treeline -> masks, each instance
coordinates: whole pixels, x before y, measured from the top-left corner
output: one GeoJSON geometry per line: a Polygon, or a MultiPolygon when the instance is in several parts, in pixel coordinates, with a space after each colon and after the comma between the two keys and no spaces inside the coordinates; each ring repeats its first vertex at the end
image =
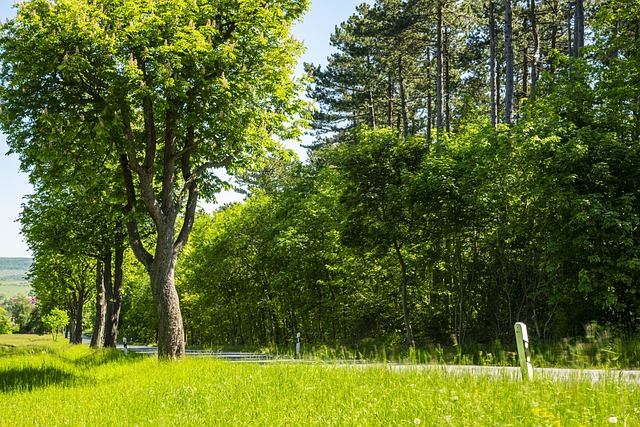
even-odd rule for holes
{"type": "Polygon", "coordinates": [[[362,5],[350,19],[338,27],[331,41],[338,49],[325,68],[308,65],[316,80],[310,91],[318,106],[313,126],[320,134],[307,164],[274,159],[261,171],[244,177],[251,193],[245,203],[225,207],[211,216],[200,214],[178,276],[187,334],[191,343],[267,344],[291,342],[299,330],[306,341],[354,344],[369,340],[415,344],[485,342],[510,338],[514,321],[525,321],[536,338],[547,339],[584,334],[584,325],[594,321],[622,334],[636,332],[640,321],[639,173],[640,97],[640,6],[636,1],[582,2],[536,1],[506,2],[378,1],[372,6],[362,5]]]}
{"type": "Polygon", "coordinates": [[[24,272],[28,271],[32,263],[32,258],[20,258],[0,257],[0,270],[19,270],[20,272],[24,272]]]}
{"type": "MultiPolygon", "coordinates": [[[[169,357],[181,356],[183,334],[190,344],[266,345],[291,343],[299,331],[306,342],[350,344],[378,343],[419,345],[511,340],[514,321],[526,322],[535,338],[548,339],[580,335],[593,321],[617,333],[637,333],[640,317],[639,185],[640,181],[640,5],[636,0],[584,1],[468,1],[380,0],[360,7],[331,37],[337,51],[324,67],[306,65],[313,82],[308,91],[316,106],[312,123],[315,139],[304,165],[276,149],[261,149],[253,137],[267,138],[271,131],[288,128],[301,115],[277,101],[281,82],[288,100],[296,88],[278,73],[277,84],[245,85],[245,66],[221,74],[219,86],[189,68],[182,77],[189,85],[194,75],[235,102],[233,115],[215,101],[204,110],[190,104],[189,113],[197,114],[202,143],[219,138],[217,128],[231,141],[241,133],[244,159],[229,166],[247,192],[247,202],[223,207],[212,215],[200,212],[192,223],[198,190],[210,197],[224,185],[211,173],[196,189],[188,163],[139,165],[134,143],[118,148],[102,127],[122,123],[79,101],[87,91],[73,72],[68,75],[80,95],[68,104],[81,108],[70,124],[58,94],[70,94],[64,86],[48,98],[67,132],[59,141],[47,118],[53,111],[24,107],[22,100],[33,92],[7,84],[4,122],[17,126],[30,124],[6,113],[34,114],[45,129],[26,129],[34,144],[22,149],[20,131],[12,137],[37,192],[27,200],[21,216],[22,230],[35,257],[30,274],[42,313],[64,308],[70,317],[70,340],[80,343],[83,331],[93,329],[93,346],[114,346],[120,335],[136,341],[159,342],[169,357]],[[181,307],[175,307],[172,267],[162,281],[151,274],[149,261],[143,268],[126,246],[156,248],[173,240],[176,247],[153,268],[176,266],[175,284],[181,307]],[[158,207],[170,209],[171,228],[157,216],[145,217],[141,199],[155,212],[158,207]],[[249,98],[263,94],[254,87],[264,87],[266,104],[227,94],[236,89],[249,98]],[[246,124],[268,113],[267,127],[257,122],[254,134],[246,124]],[[161,169],[176,184],[163,183],[152,181],[161,169]],[[139,200],[131,191],[139,182],[146,184],[139,200]],[[52,138],[61,150],[45,150],[52,138]],[[229,121],[211,126],[209,117],[229,121]],[[169,312],[161,298],[172,296],[169,312]]],[[[138,116],[136,132],[127,134],[155,158],[154,136],[141,125],[156,115],[138,116]]],[[[41,84],[39,61],[15,60],[21,65],[4,71],[21,72],[31,64],[37,91],[51,88],[41,84]]],[[[204,150],[198,172],[216,164],[204,150]]],[[[230,159],[239,152],[232,143],[228,153],[214,158],[230,159]]],[[[265,38],[255,31],[255,49],[261,51],[265,38]]],[[[44,7],[38,14],[22,13],[27,21],[52,10],[44,7]]],[[[188,144],[178,153],[188,157],[193,149],[188,144]]],[[[195,104],[218,97],[187,98],[195,104]]],[[[280,72],[280,55],[269,62],[280,72]]],[[[177,126],[184,122],[160,109],[177,126]]],[[[135,83],[131,90],[146,92],[145,85],[135,83]]],[[[216,26],[203,19],[204,32],[216,26]]],[[[193,142],[194,132],[180,134],[193,142]]],[[[159,52],[168,44],[157,39],[159,52]]],[[[138,105],[125,111],[141,113],[138,105]]],[[[124,33],[124,47],[132,33],[124,33]]]]}

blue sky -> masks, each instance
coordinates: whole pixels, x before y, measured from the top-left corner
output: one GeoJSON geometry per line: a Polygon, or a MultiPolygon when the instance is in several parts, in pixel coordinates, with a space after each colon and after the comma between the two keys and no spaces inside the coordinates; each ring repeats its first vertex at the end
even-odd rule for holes
{"type": "MultiPolygon", "coordinates": [[[[23,257],[30,256],[28,249],[19,232],[19,225],[16,221],[20,212],[23,196],[31,192],[27,175],[19,172],[19,161],[16,155],[4,155],[8,150],[4,135],[0,135],[0,200],[2,204],[0,211],[0,257],[23,257]]],[[[295,26],[294,33],[297,38],[304,41],[307,50],[300,62],[312,62],[318,64],[325,64],[327,57],[333,52],[329,44],[329,37],[333,32],[336,25],[344,21],[354,12],[357,5],[367,1],[363,0],[312,0],[310,9],[303,22],[295,26]]],[[[0,0],[0,18],[3,22],[15,14],[10,1],[0,0]]],[[[230,194],[226,194],[221,197],[220,201],[240,200],[241,196],[230,194]]]]}

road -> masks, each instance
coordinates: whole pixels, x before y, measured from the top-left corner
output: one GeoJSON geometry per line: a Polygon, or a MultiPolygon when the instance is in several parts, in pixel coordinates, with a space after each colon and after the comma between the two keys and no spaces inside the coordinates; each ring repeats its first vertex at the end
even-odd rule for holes
{"type": "MultiPolygon", "coordinates": [[[[521,378],[520,367],[475,366],[471,365],[446,365],[412,364],[367,362],[360,360],[340,360],[294,359],[289,357],[255,353],[196,350],[186,350],[187,357],[206,357],[222,359],[233,362],[252,363],[301,363],[318,362],[342,366],[351,366],[363,368],[383,366],[395,370],[441,370],[453,375],[465,375],[470,374],[479,376],[521,378]]],[[[547,368],[534,368],[534,378],[552,378],[557,380],[586,379],[596,382],[603,381],[620,381],[640,383],[640,370],[569,369],[547,368]]],[[[157,354],[157,347],[138,346],[130,345],[128,351],[144,354],[153,355],[157,354]]],[[[123,346],[119,344],[118,348],[124,350],[123,346]]]]}

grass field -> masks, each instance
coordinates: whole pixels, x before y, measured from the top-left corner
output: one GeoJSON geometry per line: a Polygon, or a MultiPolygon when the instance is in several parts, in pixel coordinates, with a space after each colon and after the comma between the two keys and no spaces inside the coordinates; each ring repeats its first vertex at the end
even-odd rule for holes
{"type": "Polygon", "coordinates": [[[13,269],[0,269],[0,295],[9,298],[13,297],[19,294],[27,295],[31,290],[30,284],[25,277],[26,271],[13,269]]]}
{"type": "Polygon", "coordinates": [[[4,281],[0,281],[0,294],[8,298],[14,297],[19,294],[28,295],[31,290],[31,287],[28,283],[24,282],[4,281]]]}
{"type": "Polygon", "coordinates": [[[394,370],[385,365],[365,367],[314,363],[236,364],[217,360],[193,358],[175,362],[160,362],[156,359],[124,354],[117,351],[96,351],[83,346],[74,347],[37,336],[0,336],[0,425],[87,426],[199,426],[204,425],[237,426],[607,426],[615,425],[640,426],[640,392],[638,384],[627,384],[612,380],[600,382],[544,380],[526,384],[508,379],[446,374],[440,370],[421,371],[416,369],[394,370]]]}

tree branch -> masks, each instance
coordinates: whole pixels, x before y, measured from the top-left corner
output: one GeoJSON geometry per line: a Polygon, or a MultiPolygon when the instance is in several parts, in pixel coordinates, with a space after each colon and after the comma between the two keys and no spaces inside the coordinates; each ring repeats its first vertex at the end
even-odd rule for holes
{"type": "Polygon", "coordinates": [[[135,212],[136,199],[135,190],[133,179],[126,154],[121,154],[120,159],[120,163],[123,174],[127,199],[127,205],[123,208],[123,212],[127,218],[127,229],[129,236],[131,246],[135,256],[147,269],[153,261],[153,257],[144,247],[138,228],[137,222],[132,214],[135,212]]]}

